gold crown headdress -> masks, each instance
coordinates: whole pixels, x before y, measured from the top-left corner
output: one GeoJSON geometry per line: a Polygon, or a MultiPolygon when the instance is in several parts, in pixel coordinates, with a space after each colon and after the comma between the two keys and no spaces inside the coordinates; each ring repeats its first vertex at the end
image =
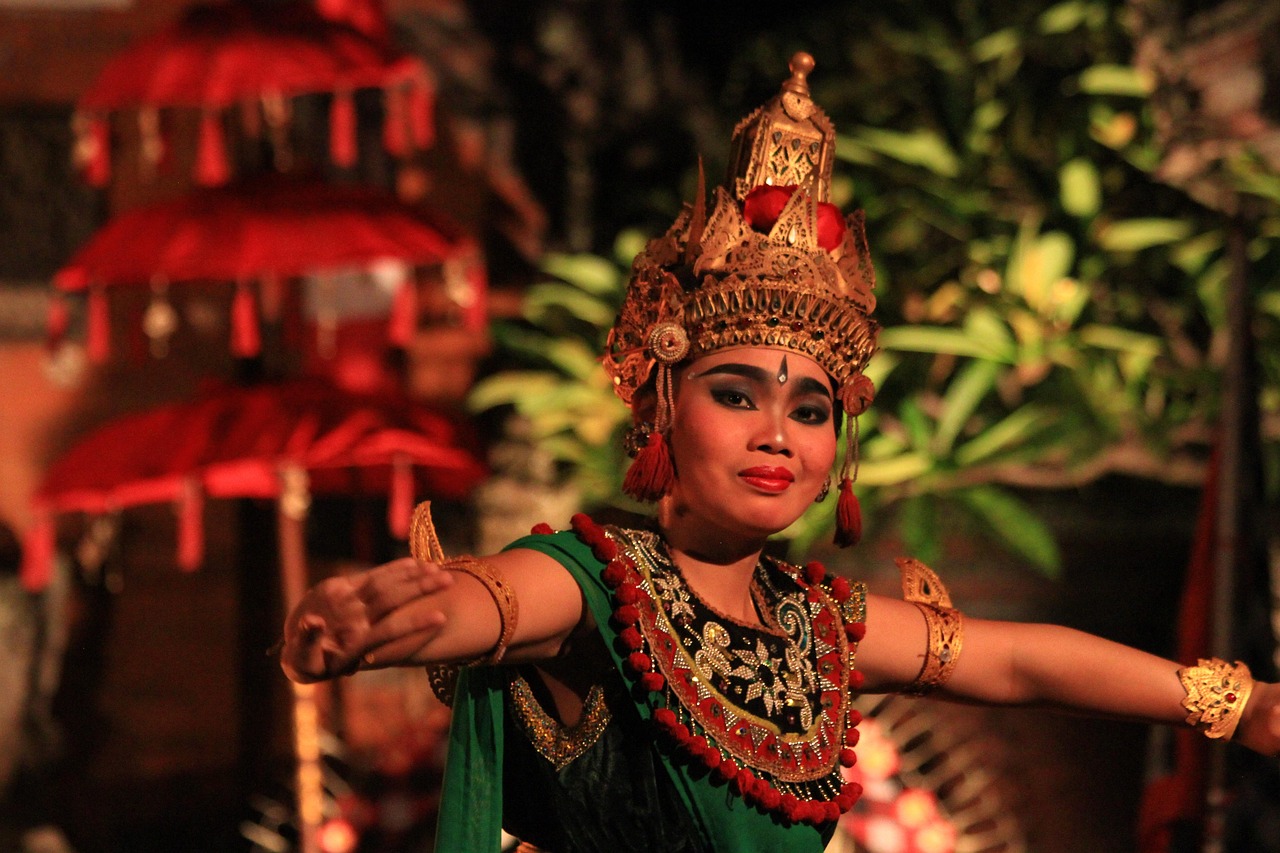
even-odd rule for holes
{"type": "MultiPolygon", "coordinates": [[[[630,406],[637,391],[653,378],[657,397],[654,425],[627,476],[623,489],[641,500],[654,500],[667,492],[673,474],[664,440],[671,416],[671,369],[682,361],[732,346],[763,346],[789,349],[813,359],[832,377],[844,414],[855,418],[868,406],[875,391],[862,372],[875,349],[878,326],[872,318],[874,278],[861,212],[845,217],[828,201],[835,146],[834,125],[811,99],[806,78],[815,62],[807,53],[797,53],[790,62],[790,76],[777,96],[743,119],[734,130],[728,180],[716,192],[708,215],[701,169],[697,196],[665,234],[650,241],[635,260],[621,311],[609,336],[603,363],[620,398],[630,406]]],[[[857,512],[848,469],[856,460],[856,435],[851,435],[841,480],[841,516],[857,512]]],[[[860,527],[860,520],[848,518],[849,526],[860,527]]],[[[857,539],[851,529],[840,538],[857,539]]]]}

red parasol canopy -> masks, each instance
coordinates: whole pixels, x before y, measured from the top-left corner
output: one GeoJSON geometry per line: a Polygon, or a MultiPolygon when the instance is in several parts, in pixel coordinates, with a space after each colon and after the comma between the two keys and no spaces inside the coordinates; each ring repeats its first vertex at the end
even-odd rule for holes
{"type": "MultiPolygon", "coordinates": [[[[467,327],[478,330],[484,326],[486,283],[479,245],[454,224],[403,203],[390,194],[363,187],[274,179],[244,185],[196,190],[179,198],[131,210],[106,223],[53,278],[54,288],[66,292],[90,290],[89,350],[97,360],[106,357],[108,339],[104,287],[149,286],[189,281],[219,281],[238,286],[234,318],[240,354],[251,355],[256,351],[256,311],[246,282],[259,277],[275,281],[314,271],[395,259],[421,266],[445,264],[460,283],[451,289],[461,295],[467,327]]],[[[392,339],[401,345],[414,308],[410,287],[402,286],[405,297],[396,300],[392,339]]],[[[55,301],[49,332],[56,339],[65,331],[65,309],[55,301]]]]}
{"type": "Polygon", "coordinates": [[[441,414],[396,396],[355,395],[313,380],[273,385],[219,388],[195,399],[119,418],[81,440],[51,466],[32,501],[39,521],[29,536],[21,577],[28,588],[39,589],[47,582],[54,544],[55,516],[71,512],[101,513],[145,504],[173,501],[180,507],[179,563],[188,570],[199,565],[202,549],[201,517],[203,497],[279,498],[285,488],[285,470],[306,471],[309,493],[336,495],[390,494],[389,521],[396,536],[406,536],[415,493],[450,499],[463,498],[485,476],[485,468],[467,443],[469,434],[441,414]]]}
{"type": "Polygon", "coordinates": [[[112,59],[77,104],[81,109],[98,111],[146,107],[228,107],[269,94],[291,96],[423,81],[426,73],[422,63],[352,28],[321,16],[313,3],[233,1],[192,6],[176,23],[142,39],[112,59]]]}
{"type": "MultiPolygon", "coordinates": [[[[109,128],[105,114],[120,109],[198,108],[204,110],[197,160],[197,178],[206,185],[223,184],[227,177],[220,111],[235,106],[262,105],[267,121],[283,122],[288,115],[280,100],[298,95],[333,92],[336,96],[331,118],[331,151],[335,162],[349,167],[355,160],[355,114],[351,96],[355,89],[379,87],[387,93],[384,141],[391,154],[400,155],[411,143],[420,149],[430,146],[434,132],[431,120],[433,87],[424,63],[392,48],[385,39],[374,39],[350,25],[324,17],[311,2],[230,1],[195,5],[172,25],[134,44],[112,60],[79,102],[80,158],[92,183],[99,186],[109,180],[109,128]]],[[[143,122],[144,133],[158,134],[156,122],[143,122]]]]}

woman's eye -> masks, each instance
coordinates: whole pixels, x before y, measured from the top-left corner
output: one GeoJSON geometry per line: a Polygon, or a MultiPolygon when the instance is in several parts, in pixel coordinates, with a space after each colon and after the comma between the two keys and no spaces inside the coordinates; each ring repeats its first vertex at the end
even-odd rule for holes
{"type": "Polygon", "coordinates": [[[831,414],[829,409],[819,406],[801,406],[793,413],[792,417],[797,421],[808,424],[825,424],[830,418],[831,414]]]}
{"type": "Polygon", "coordinates": [[[739,408],[754,408],[753,404],[750,398],[743,392],[733,389],[716,389],[711,391],[713,399],[722,404],[730,407],[739,408]]]}

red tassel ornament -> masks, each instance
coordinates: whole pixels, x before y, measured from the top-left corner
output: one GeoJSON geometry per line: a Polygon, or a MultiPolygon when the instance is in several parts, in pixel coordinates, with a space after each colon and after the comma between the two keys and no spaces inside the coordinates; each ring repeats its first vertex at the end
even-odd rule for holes
{"type": "Polygon", "coordinates": [[[230,171],[221,117],[217,111],[208,108],[202,115],[198,133],[195,181],[202,186],[221,186],[229,181],[230,171]]]}
{"type": "Polygon", "coordinates": [[[355,165],[357,159],[356,114],[353,93],[349,90],[341,90],[334,95],[330,110],[330,156],[333,163],[341,168],[349,168],[355,165]]]}
{"type": "Polygon", "coordinates": [[[413,467],[408,457],[398,456],[393,460],[388,505],[388,526],[393,535],[400,539],[408,538],[414,503],[415,479],[413,467]]]}
{"type": "Polygon", "coordinates": [[[104,363],[109,358],[111,330],[110,309],[103,286],[90,287],[87,308],[87,321],[86,344],[90,361],[96,364],[104,363]]]}
{"type": "Polygon", "coordinates": [[[178,565],[184,571],[191,572],[199,568],[204,558],[204,493],[199,481],[193,478],[184,482],[177,507],[178,515],[178,565]]]}
{"type": "Polygon", "coordinates": [[[231,349],[234,355],[241,358],[249,358],[257,356],[261,350],[261,336],[257,308],[253,293],[245,281],[237,284],[231,308],[231,349]]]}
{"type": "Polygon", "coordinates": [[[852,490],[852,481],[848,476],[840,481],[836,515],[836,523],[835,544],[840,547],[849,547],[858,543],[862,536],[862,518],[859,500],[852,490]]]}
{"type": "Polygon", "coordinates": [[[412,343],[417,331],[418,319],[418,303],[416,282],[409,277],[400,283],[393,299],[388,330],[388,339],[393,346],[404,350],[412,343]]]}
{"type": "Polygon", "coordinates": [[[655,431],[650,433],[646,445],[641,448],[626,474],[622,488],[625,493],[642,502],[657,501],[668,493],[674,484],[674,470],[666,441],[661,432],[655,431]]]}
{"type": "Polygon", "coordinates": [[[431,147],[434,141],[435,132],[433,115],[434,107],[432,91],[427,85],[419,84],[411,87],[409,92],[407,108],[409,135],[416,150],[422,151],[431,147]]]}

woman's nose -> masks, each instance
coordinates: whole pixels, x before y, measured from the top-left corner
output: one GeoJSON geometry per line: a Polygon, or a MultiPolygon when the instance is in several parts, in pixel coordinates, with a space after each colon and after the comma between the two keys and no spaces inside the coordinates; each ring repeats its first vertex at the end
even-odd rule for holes
{"type": "Polygon", "coordinates": [[[761,412],[760,423],[752,440],[752,449],[789,456],[793,453],[789,436],[786,428],[787,420],[784,415],[778,415],[761,412]]]}

